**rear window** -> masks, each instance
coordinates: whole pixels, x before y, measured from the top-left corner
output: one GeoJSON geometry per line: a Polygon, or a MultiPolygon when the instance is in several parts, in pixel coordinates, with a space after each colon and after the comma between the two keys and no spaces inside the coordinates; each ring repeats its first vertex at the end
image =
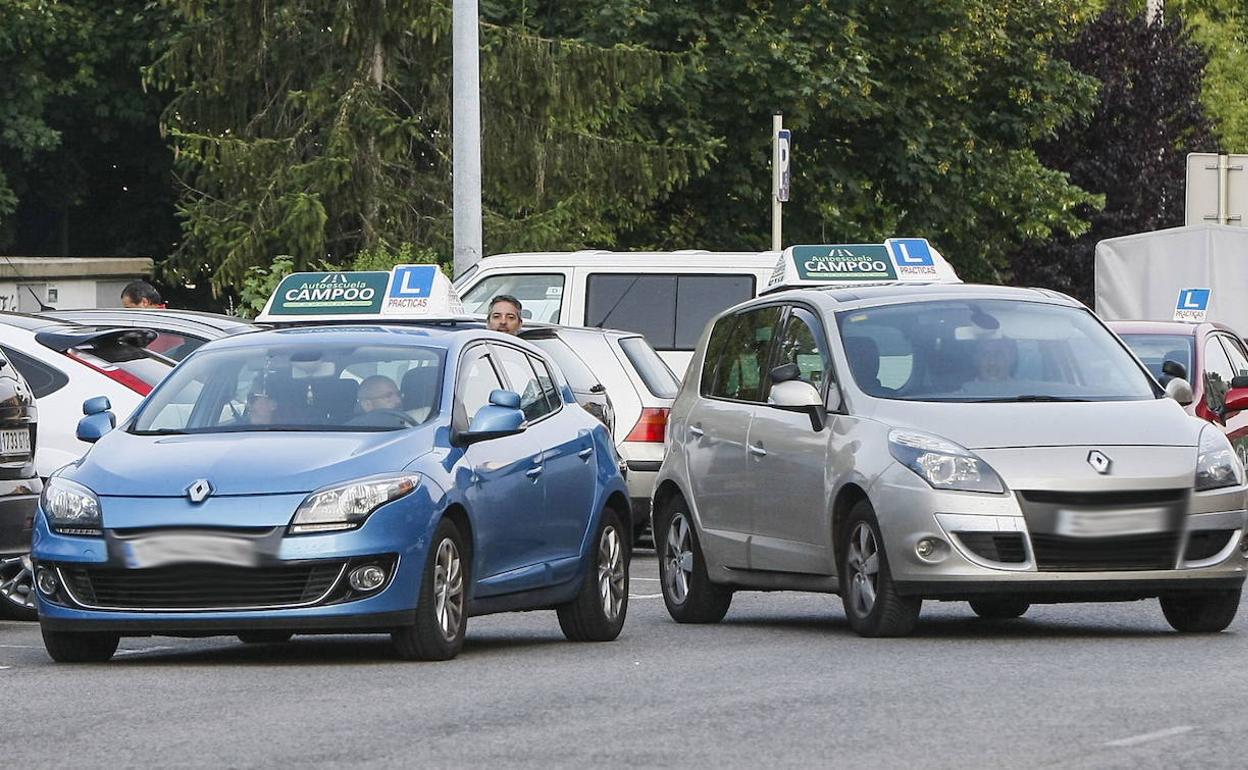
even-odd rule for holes
{"type": "Polygon", "coordinates": [[[680,385],[679,381],[647,341],[640,337],[620,338],[619,345],[642,379],[650,393],[658,398],[671,399],[676,397],[680,385]]]}
{"type": "Polygon", "coordinates": [[[526,340],[545,352],[552,357],[563,373],[568,383],[574,391],[582,393],[590,392],[592,388],[600,384],[598,379],[574,351],[562,340],[556,337],[541,337],[533,338],[525,337],[526,340]]]}
{"type": "Polygon", "coordinates": [[[1,348],[4,354],[26,381],[32,392],[36,398],[43,398],[60,389],[68,383],[68,377],[61,371],[11,348],[5,347],[1,348]]]}
{"type": "Polygon", "coordinates": [[[657,350],[692,350],[709,320],[725,309],[754,296],[755,280],[753,275],[697,275],[601,273],[590,275],[587,281],[586,326],[621,329],[641,334],[657,350]]]}

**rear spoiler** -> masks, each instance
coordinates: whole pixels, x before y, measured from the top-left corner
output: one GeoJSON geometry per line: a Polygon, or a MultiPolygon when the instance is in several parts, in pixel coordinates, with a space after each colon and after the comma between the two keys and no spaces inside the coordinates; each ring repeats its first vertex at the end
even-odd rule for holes
{"type": "Polygon", "coordinates": [[[36,332],[35,340],[47,348],[60,353],[64,353],[71,349],[90,345],[111,344],[129,345],[135,347],[144,348],[159,336],[154,330],[119,327],[115,328],[87,328],[80,329],[36,332]]]}

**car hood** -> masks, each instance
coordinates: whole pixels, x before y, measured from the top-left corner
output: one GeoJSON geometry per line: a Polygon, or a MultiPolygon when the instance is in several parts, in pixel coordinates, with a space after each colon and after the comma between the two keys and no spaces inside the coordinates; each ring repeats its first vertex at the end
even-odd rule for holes
{"type": "Polygon", "coordinates": [[[875,415],[896,427],[907,427],[945,437],[971,449],[1060,446],[1196,446],[1204,423],[1190,416],[1171,398],[1144,401],[1025,403],[944,403],[891,401],[875,415]]]}
{"type": "Polygon", "coordinates": [[[212,486],[212,496],[305,493],[324,486],[366,476],[403,470],[415,458],[432,450],[437,430],[436,426],[383,432],[310,432],[234,433],[158,436],[133,435],[118,429],[101,438],[77,467],[66,472],[69,477],[103,496],[153,497],[183,497],[192,483],[205,478],[212,486]]]}

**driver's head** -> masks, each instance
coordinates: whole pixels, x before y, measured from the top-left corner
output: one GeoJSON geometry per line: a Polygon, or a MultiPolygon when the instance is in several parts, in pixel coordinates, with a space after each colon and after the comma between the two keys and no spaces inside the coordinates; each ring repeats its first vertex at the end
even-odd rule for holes
{"type": "Polygon", "coordinates": [[[522,317],[522,305],[518,299],[510,295],[497,295],[491,301],[487,317],[487,326],[491,330],[514,335],[520,331],[523,322],[522,317]]]}
{"type": "Polygon", "coordinates": [[[363,380],[359,386],[358,399],[362,410],[367,413],[379,409],[400,409],[402,405],[402,398],[399,390],[393,380],[383,375],[374,375],[363,380]]]}
{"type": "Polygon", "coordinates": [[[1014,340],[1002,337],[981,340],[978,344],[975,351],[975,362],[978,379],[985,381],[999,381],[1009,379],[1012,375],[1017,358],[1017,349],[1014,340]]]}

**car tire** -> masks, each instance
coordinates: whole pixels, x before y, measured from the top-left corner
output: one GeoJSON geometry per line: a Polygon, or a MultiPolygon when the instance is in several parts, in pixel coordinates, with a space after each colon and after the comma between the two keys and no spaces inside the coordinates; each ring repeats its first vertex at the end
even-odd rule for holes
{"type": "Polygon", "coordinates": [[[850,627],[863,637],[902,637],[910,634],[917,624],[922,604],[921,598],[900,596],[892,579],[877,519],[869,503],[864,500],[857,503],[850,511],[845,523],[838,553],[840,568],[841,596],[850,627]]]}
{"type": "Polygon", "coordinates": [[[1005,620],[1018,618],[1024,615],[1030,607],[1030,603],[1022,599],[1007,597],[993,597],[970,600],[969,604],[972,610],[978,617],[988,620],[1005,620]]]}
{"type": "Polygon", "coordinates": [[[439,524],[433,536],[421,583],[414,624],[394,630],[391,635],[393,647],[399,657],[408,660],[448,660],[454,658],[462,648],[466,631],[468,570],[462,536],[453,522],[444,518],[439,524]]]}
{"type": "Polygon", "coordinates": [[[289,642],[293,636],[293,632],[283,631],[258,630],[254,631],[244,632],[237,635],[239,640],[245,644],[279,644],[289,642]]]}
{"type": "Polygon", "coordinates": [[[556,608],[560,628],[569,642],[612,641],[620,634],[627,614],[629,583],[629,566],[631,546],[618,514],[608,507],[602,515],[589,566],[582,587],[575,599],[556,608]]]}
{"type": "Polygon", "coordinates": [[[45,648],[51,658],[58,663],[83,663],[106,662],[113,656],[117,649],[120,637],[114,634],[91,632],[69,632],[53,631],[43,628],[41,630],[45,648]]]}
{"type": "Polygon", "coordinates": [[[672,618],[680,623],[716,623],[724,618],[731,604],[733,592],[729,588],[712,582],[709,577],[703,552],[687,505],[681,496],[673,496],[664,505],[655,521],[656,549],[659,560],[659,576],[664,602],[672,618]]]}
{"type": "Polygon", "coordinates": [[[35,601],[35,592],[32,567],[29,554],[13,554],[6,556],[0,556],[0,618],[24,621],[34,621],[38,619],[35,601]]]}
{"type": "Polygon", "coordinates": [[[1241,588],[1229,590],[1216,590],[1197,592],[1185,592],[1162,595],[1159,600],[1164,616],[1174,630],[1186,633],[1215,633],[1225,630],[1235,618],[1240,604],[1241,588]]]}

